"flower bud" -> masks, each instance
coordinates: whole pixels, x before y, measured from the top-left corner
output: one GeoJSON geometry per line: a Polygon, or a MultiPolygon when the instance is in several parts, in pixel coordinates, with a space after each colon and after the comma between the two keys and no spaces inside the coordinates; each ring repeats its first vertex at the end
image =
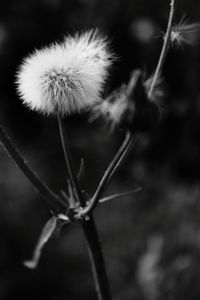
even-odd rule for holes
{"type": "Polygon", "coordinates": [[[116,91],[107,98],[105,102],[100,105],[100,109],[101,113],[109,119],[111,123],[127,130],[134,131],[145,131],[149,130],[157,123],[160,118],[160,108],[157,102],[157,96],[160,96],[161,93],[158,87],[156,86],[153,94],[150,100],[148,96],[148,92],[153,78],[149,78],[145,83],[143,80],[143,75],[141,70],[135,70],[133,73],[127,86],[123,85],[120,89],[116,91]]]}
{"type": "Polygon", "coordinates": [[[132,131],[146,131],[151,129],[158,121],[160,117],[160,111],[158,106],[155,102],[151,101],[148,97],[147,91],[143,82],[142,74],[141,70],[135,70],[132,75],[126,90],[126,100],[127,104],[122,116],[121,121],[121,126],[127,128],[132,131]]]}

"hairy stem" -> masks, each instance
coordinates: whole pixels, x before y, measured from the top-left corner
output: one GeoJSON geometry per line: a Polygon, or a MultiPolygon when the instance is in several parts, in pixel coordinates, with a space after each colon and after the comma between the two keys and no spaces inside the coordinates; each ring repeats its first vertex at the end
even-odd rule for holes
{"type": "MultiPolygon", "coordinates": [[[[93,273],[95,287],[97,294],[99,300],[112,300],[111,296],[110,291],[108,279],[106,271],[104,259],[95,223],[92,214],[88,215],[79,223],[81,224],[88,247],[89,255],[93,273]]],[[[72,184],[76,194],[77,199],[81,207],[85,207],[85,200],[83,195],[78,181],[73,167],[67,135],[65,131],[63,122],[62,118],[58,113],[58,120],[61,140],[67,168],[70,178],[72,184]]]]}
{"type": "Polygon", "coordinates": [[[11,158],[21,170],[28,179],[33,185],[37,191],[41,194],[45,201],[51,209],[52,209],[57,213],[62,212],[64,213],[68,207],[67,206],[61,199],[57,197],[49,187],[44,183],[41,180],[38,176],[30,167],[27,163],[22,157],[11,140],[3,129],[4,128],[0,127],[0,141],[11,158]]]}
{"type": "Polygon", "coordinates": [[[170,38],[172,27],[172,25],[174,14],[175,0],[171,0],[170,5],[170,10],[168,22],[166,33],[164,37],[164,41],[163,45],[159,59],[156,69],[153,79],[148,95],[149,98],[151,98],[155,85],[162,71],[163,65],[165,61],[166,56],[169,46],[170,42],[170,38]]]}

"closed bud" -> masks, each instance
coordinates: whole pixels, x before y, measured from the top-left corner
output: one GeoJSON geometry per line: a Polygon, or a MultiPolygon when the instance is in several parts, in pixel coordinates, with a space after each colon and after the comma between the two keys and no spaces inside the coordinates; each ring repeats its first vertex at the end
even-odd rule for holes
{"type": "Polygon", "coordinates": [[[150,98],[148,95],[153,77],[148,78],[145,82],[143,79],[143,75],[141,70],[134,70],[128,84],[128,86],[124,85],[118,90],[113,93],[102,103],[98,109],[103,116],[110,120],[112,125],[118,126],[124,129],[132,131],[148,131],[159,121],[160,117],[160,107],[158,103],[158,99],[162,94],[160,87],[160,77],[157,83],[150,98]]]}
{"type": "Polygon", "coordinates": [[[126,100],[127,104],[122,116],[121,121],[121,126],[127,128],[132,131],[146,131],[150,129],[157,123],[160,118],[160,111],[159,107],[157,103],[149,99],[147,89],[143,81],[143,76],[141,70],[135,70],[132,75],[127,87],[126,94],[126,100]]]}

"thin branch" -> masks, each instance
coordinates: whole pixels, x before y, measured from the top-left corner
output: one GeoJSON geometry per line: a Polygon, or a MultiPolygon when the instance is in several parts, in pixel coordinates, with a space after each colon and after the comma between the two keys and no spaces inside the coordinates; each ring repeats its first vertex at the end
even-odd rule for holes
{"type": "Polygon", "coordinates": [[[168,22],[166,33],[164,37],[164,41],[162,49],[157,66],[153,79],[148,95],[149,98],[151,98],[155,85],[162,71],[163,66],[166,56],[169,46],[173,20],[174,14],[175,0],[171,0],[170,5],[170,10],[168,22]]]}
{"type": "Polygon", "coordinates": [[[114,200],[120,198],[124,198],[134,194],[142,190],[142,188],[140,187],[138,187],[134,190],[133,190],[126,192],[122,193],[114,194],[110,196],[105,197],[100,199],[99,202],[100,203],[109,202],[107,201],[114,200]]]}
{"type": "Polygon", "coordinates": [[[108,179],[108,181],[113,177],[120,168],[126,159],[133,148],[138,140],[139,136],[139,134],[135,134],[135,136],[133,136],[133,139],[131,143],[124,152],[115,166],[113,170],[108,179]]]}
{"type": "Polygon", "coordinates": [[[105,172],[98,186],[96,191],[91,200],[90,204],[79,212],[79,216],[81,217],[88,214],[89,213],[96,207],[101,196],[104,191],[107,184],[111,178],[111,177],[115,172],[121,164],[122,159],[126,157],[126,153],[127,155],[135,144],[136,137],[134,134],[128,133],[127,134],[124,140],[124,141],[119,149],[111,162],[105,172]]]}
{"type": "Polygon", "coordinates": [[[81,158],[81,160],[79,170],[77,174],[77,178],[79,182],[80,181],[84,172],[85,167],[85,163],[83,158],[81,158]]]}
{"type": "Polygon", "coordinates": [[[66,212],[66,211],[68,207],[64,201],[63,201],[55,195],[51,189],[44,183],[41,180],[38,176],[30,167],[27,163],[22,157],[11,140],[3,129],[4,128],[0,127],[0,141],[11,158],[21,170],[28,179],[39,193],[41,194],[45,201],[51,209],[53,208],[55,212],[66,212]]]}
{"type": "Polygon", "coordinates": [[[64,127],[63,120],[59,113],[58,112],[57,116],[59,127],[60,136],[63,150],[64,155],[67,168],[69,175],[70,181],[76,194],[75,196],[80,203],[81,207],[85,205],[85,201],[81,192],[81,190],[79,186],[78,180],[72,164],[72,160],[70,152],[68,139],[67,134],[64,127]]]}

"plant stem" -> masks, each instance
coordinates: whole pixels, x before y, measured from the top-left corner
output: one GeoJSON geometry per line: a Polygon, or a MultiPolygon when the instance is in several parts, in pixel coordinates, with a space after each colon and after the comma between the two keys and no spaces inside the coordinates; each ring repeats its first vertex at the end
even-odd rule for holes
{"type": "Polygon", "coordinates": [[[73,189],[73,190],[76,194],[76,197],[82,207],[85,206],[85,201],[82,194],[81,189],[78,182],[77,177],[75,173],[74,168],[72,164],[72,160],[70,151],[68,137],[65,130],[62,117],[59,113],[57,113],[57,117],[59,126],[59,129],[62,146],[66,164],[69,175],[70,181],[72,185],[73,189]]]}
{"type": "Polygon", "coordinates": [[[35,172],[29,167],[27,163],[22,157],[19,153],[15,146],[1,126],[0,127],[0,141],[11,158],[21,170],[28,179],[33,185],[35,188],[42,196],[50,208],[54,210],[54,212],[58,213],[62,212],[64,213],[68,207],[61,199],[57,197],[49,187],[44,183],[41,180],[35,172]]]}
{"type": "Polygon", "coordinates": [[[110,179],[121,165],[124,160],[127,156],[135,143],[136,139],[135,135],[131,133],[127,133],[125,137],[124,141],[119,149],[111,162],[105,172],[98,186],[96,191],[91,200],[90,204],[84,209],[80,212],[81,215],[85,215],[91,212],[96,206],[110,179]]]}
{"type": "Polygon", "coordinates": [[[142,190],[142,188],[140,187],[138,187],[134,190],[133,190],[126,192],[115,194],[108,196],[105,197],[100,199],[99,202],[102,203],[106,202],[120,198],[125,198],[138,192],[142,190]]]}
{"type": "Polygon", "coordinates": [[[162,71],[163,66],[166,56],[169,46],[170,42],[170,38],[174,13],[175,0],[171,0],[170,5],[170,10],[168,22],[166,33],[164,37],[164,41],[159,59],[156,69],[153,79],[148,95],[149,98],[151,98],[155,85],[162,71]]]}
{"type": "Polygon", "coordinates": [[[89,253],[92,269],[94,280],[96,292],[99,300],[112,300],[108,279],[106,271],[104,258],[103,255],[101,246],[98,235],[97,229],[92,215],[89,215],[89,220],[85,221],[82,222],[82,227],[87,241],[89,253]]]}
{"type": "MultiPolygon", "coordinates": [[[[112,300],[111,296],[110,291],[108,279],[106,271],[104,259],[95,223],[92,214],[88,215],[90,216],[85,216],[85,218],[81,220],[80,224],[81,224],[88,247],[89,255],[92,268],[95,286],[96,291],[98,300],[112,300]]],[[[72,161],[67,134],[64,130],[64,126],[62,118],[59,114],[57,115],[58,119],[61,141],[65,158],[67,168],[70,178],[72,184],[76,194],[77,199],[81,207],[85,207],[85,201],[78,181],[73,167],[72,161]]]]}

